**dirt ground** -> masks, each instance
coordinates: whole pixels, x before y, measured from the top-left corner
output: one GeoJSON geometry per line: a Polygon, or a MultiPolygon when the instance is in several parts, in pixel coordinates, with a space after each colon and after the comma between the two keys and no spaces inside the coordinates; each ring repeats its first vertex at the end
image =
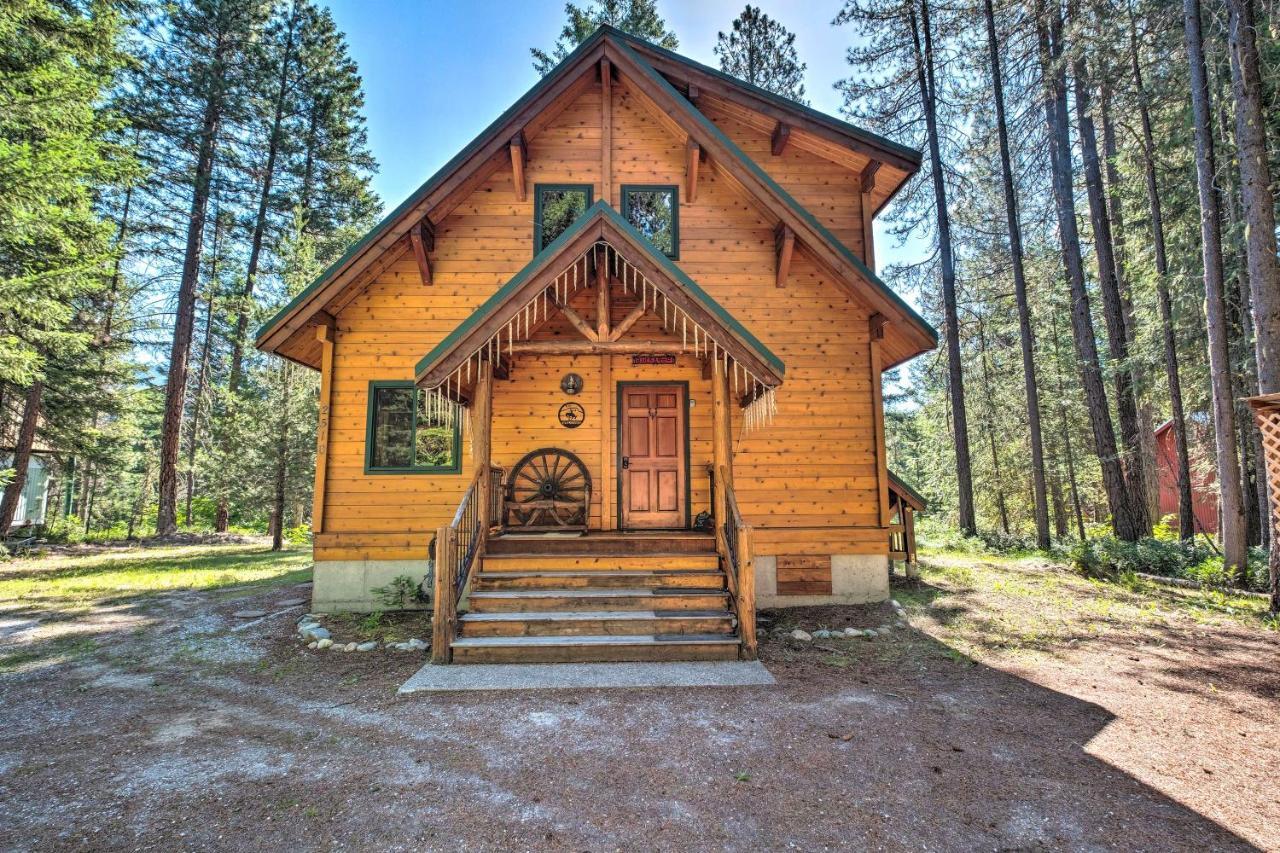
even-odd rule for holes
{"type": "MultiPolygon", "coordinates": [[[[1138,850],[1280,849],[1278,633],[1237,621],[1209,621],[1165,612],[1157,595],[1136,592],[1126,606],[1164,614],[1136,627],[1109,604],[1097,617],[1087,606],[1093,585],[1064,580],[1061,618],[1030,636],[1011,611],[1045,604],[998,590],[1050,570],[1020,567],[994,586],[965,582],[944,567],[895,592],[907,605],[911,625],[886,637],[800,643],[767,634],[759,655],[780,683],[773,688],[424,695],[398,698],[395,689],[425,661],[419,654],[310,652],[291,636],[297,614],[278,603],[307,594],[306,584],[228,596],[186,592],[112,603],[72,614],[42,612],[18,602],[0,603],[0,651],[46,645],[57,649],[0,676],[0,849],[358,849],[794,849],[953,850],[1056,848],[1138,850]],[[249,623],[230,614],[251,606],[277,614],[249,623]]],[[[892,620],[887,605],[774,612],[773,627],[874,627],[892,620]]]]}

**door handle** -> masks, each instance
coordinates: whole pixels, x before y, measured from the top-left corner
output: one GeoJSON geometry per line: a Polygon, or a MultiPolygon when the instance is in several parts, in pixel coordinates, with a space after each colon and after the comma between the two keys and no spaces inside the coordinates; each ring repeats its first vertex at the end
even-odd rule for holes
{"type": "Polygon", "coordinates": [[[623,456],[621,461],[621,465],[622,469],[629,469],[629,457],[623,456]]]}

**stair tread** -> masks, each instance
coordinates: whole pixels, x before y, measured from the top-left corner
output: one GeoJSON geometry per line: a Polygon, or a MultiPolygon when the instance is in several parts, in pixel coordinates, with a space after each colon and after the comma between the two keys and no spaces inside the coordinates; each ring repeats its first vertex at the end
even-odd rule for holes
{"type": "Polygon", "coordinates": [[[513,552],[502,551],[485,553],[484,558],[492,560],[519,559],[570,559],[593,558],[612,558],[621,560],[638,559],[652,560],[657,558],[684,559],[695,557],[705,558],[716,556],[714,549],[704,552],[672,551],[650,551],[636,553],[620,551],[588,551],[568,553],[541,553],[525,551],[513,552]]]}
{"type": "Polygon", "coordinates": [[[649,577],[665,575],[691,575],[722,574],[719,568],[692,569],[686,568],[677,568],[675,569],[631,569],[602,571],[598,570],[537,570],[490,572],[481,572],[476,576],[481,579],[504,579],[534,577],[580,577],[597,579],[603,577],[649,577]]]}
{"type": "Polygon", "coordinates": [[[587,635],[492,637],[461,637],[454,640],[452,644],[455,648],[505,646],[550,646],[647,645],[739,645],[738,637],[714,634],[648,635],[587,635]]]}
{"type": "Polygon", "coordinates": [[[666,588],[643,587],[645,588],[614,588],[510,590],[490,590],[474,591],[470,593],[470,598],[552,598],[565,597],[569,598],[616,597],[698,597],[712,595],[722,596],[727,595],[725,589],[680,587],[666,588]]]}
{"type": "Polygon", "coordinates": [[[732,618],[728,610],[608,610],[606,611],[538,611],[483,613],[467,613],[460,616],[460,621],[576,621],[599,620],[638,620],[732,618]]]}

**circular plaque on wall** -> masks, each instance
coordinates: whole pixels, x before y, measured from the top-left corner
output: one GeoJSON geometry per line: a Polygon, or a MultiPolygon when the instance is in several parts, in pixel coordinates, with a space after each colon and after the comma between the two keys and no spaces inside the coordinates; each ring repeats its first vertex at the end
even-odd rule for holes
{"type": "Polygon", "coordinates": [[[583,380],[581,376],[575,373],[568,373],[563,378],[561,384],[561,388],[563,392],[569,395],[577,395],[583,388],[583,380]]]}
{"type": "Polygon", "coordinates": [[[585,419],[585,413],[582,406],[574,402],[567,402],[560,407],[558,414],[559,423],[566,428],[573,429],[581,426],[585,419]]]}

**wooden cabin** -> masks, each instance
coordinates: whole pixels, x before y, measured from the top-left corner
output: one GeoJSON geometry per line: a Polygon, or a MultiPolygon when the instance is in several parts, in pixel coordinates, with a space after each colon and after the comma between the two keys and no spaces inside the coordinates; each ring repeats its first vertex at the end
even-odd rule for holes
{"type": "Polygon", "coordinates": [[[872,219],[919,166],[919,153],[610,28],[602,27],[259,330],[256,346],[322,372],[314,515],[314,610],[368,610],[380,607],[377,589],[402,576],[429,581],[436,661],[719,659],[754,655],[756,607],[886,599],[891,538],[896,560],[909,553],[899,491],[886,468],[880,374],[936,346],[937,333],[874,274],[872,219]]]}

